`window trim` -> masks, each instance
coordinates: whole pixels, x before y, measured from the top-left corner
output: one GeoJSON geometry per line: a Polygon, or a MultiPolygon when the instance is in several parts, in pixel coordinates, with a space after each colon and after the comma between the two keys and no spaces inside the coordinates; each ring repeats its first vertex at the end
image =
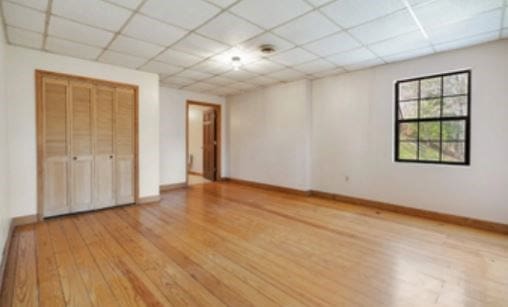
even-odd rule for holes
{"type": "MultiPolygon", "coordinates": [[[[395,81],[395,116],[394,120],[395,132],[395,140],[394,144],[395,162],[407,163],[430,164],[444,165],[467,166],[471,166],[471,103],[472,73],[471,69],[467,69],[444,73],[428,75],[422,77],[410,78],[395,81]],[[444,77],[463,73],[467,74],[468,86],[467,84],[468,91],[467,95],[450,95],[450,97],[457,96],[467,96],[467,116],[447,117],[438,117],[420,118],[420,106],[422,98],[420,96],[421,81],[419,84],[418,95],[418,118],[410,119],[399,119],[399,105],[401,101],[399,101],[399,84],[402,83],[416,81],[441,77],[441,95],[433,98],[440,98],[441,102],[440,106],[442,115],[443,104],[442,97],[449,97],[443,95],[444,87],[443,88],[444,77]],[[439,121],[441,126],[440,141],[440,158],[438,161],[411,159],[399,159],[399,146],[400,142],[399,127],[399,123],[416,123],[425,122],[428,121],[439,121]],[[464,142],[465,150],[465,158],[463,162],[442,161],[442,126],[443,122],[448,120],[456,120],[465,121],[465,138],[464,142]]],[[[417,145],[417,152],[419,149],[419,134],[416,141],[417,145]]],[[[411,101],[409,100],[402,100],[402,102],[407,101],[411,101]]],[[[427,96],[425,99],[429,99],[427,96]]]]}

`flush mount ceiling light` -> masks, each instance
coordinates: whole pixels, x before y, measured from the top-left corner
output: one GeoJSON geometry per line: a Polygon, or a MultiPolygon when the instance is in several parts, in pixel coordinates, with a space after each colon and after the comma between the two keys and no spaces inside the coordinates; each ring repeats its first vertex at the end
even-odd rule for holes
{"type": "Polygon", "coordinates": [[[237,71],[238,71],[242,64],[241,59],[239,56],[233,56],[231,59],[231,63],[234,70],[237,71]]]}

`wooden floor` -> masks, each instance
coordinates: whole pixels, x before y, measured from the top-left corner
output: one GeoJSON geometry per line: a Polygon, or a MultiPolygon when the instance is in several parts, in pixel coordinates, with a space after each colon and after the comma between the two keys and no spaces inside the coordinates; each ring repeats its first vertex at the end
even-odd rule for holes
{"type": "Polygon", "coordinates": [[[208,306],[435,306],[508,306],[508,237],[436,222],[316,198],[291,195],[227,183],[214,183],[166,193],[160,203],[123,207],[92,213],[53,219],[37,224],[18,228],[14,235],[6,269],[6,279],[0,302],[1,306],[208,306]]]}

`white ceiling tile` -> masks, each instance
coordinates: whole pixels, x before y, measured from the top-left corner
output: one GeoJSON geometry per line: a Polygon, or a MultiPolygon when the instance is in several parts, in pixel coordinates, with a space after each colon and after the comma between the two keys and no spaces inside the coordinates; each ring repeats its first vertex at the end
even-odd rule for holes
{"type": "Polygon", "coordinates": [[[255,84],[241,82],[237,82],[230,85],[228,86],[234,89],[242,90],[243,91],[252,89],[258,86],[255,84]]]}
{"type": "Polygon", "coordinates": [[[216,76],[209,79],[206,79],[206,82],[210,84],[219,85],[225,85],[234,83],[237,82],[233,80],[222,76],[216,76]]]}
{"type": "Polygon", "coordinates": [[[221,76],[234,80],[239,81],[243,81],[256,77],[257,75],[246,71],[241,69],[239,70],[232,70],[222,75],[221,76]]]}
{"type": "Polygon", "coordinates": [[[430,41],[425,38],[420,30],[418,30],[380,42],[375,44],[369,45],[369,48],[379,56],[383,57],[407,51],[418,49],[422,49],[426,47],[430,47],[430,41]]]}
{"type": "Polygon", "coordinates": [[[406,60],[415,58],[427,55],[434,53],[433,49],[429,47],[423,47],[425,48],[416,49],[402,52],[382,57],[383,60],[388,63],[406,60]]]}
{"type": "Polygon", "coordinates": [[[236,89],[224,88],[218,88],[208,91],[210,93],[214,95],[221,96],[225,96],[229,95],[234,92],[236,92],[236,89]]]}
{"type": "Polygon", "coordinates": [[[428,2],[437,1],[435,0],[408,0],[408,2],[411,6],[412,7],[428,2]]]}
{"type": "Polygon", "coordinates": [[[148,0],[141,9],[141,12],[147,15],[158,19],[164,22],[167,22],[188,29],[192,29],[202,24],[220,11],[220,9],[213,5],[201,0],[148,0]]]}
{"type": "Polygon", "coordinates": [[[166,78],[162,81],[166,84],[167,83],[176,85],[180,86],[184,86],[189,85],[195,82],[195,81],[191,79],[173,76],[171,76],[166,78]]]}
{"type": "Polygon", "coordinates": [[[39,49],[42,48],[43,38],[42,34],[35,32],[30,31],[17,28],[7,27],[7,35],[10,43],[17,45],[39,49]]]}
{"type": "Polygon", "coordinates": [[[135,9],[141,4],[142,0],[106,0],[109,2],[114,3],[121,6],[134,10],[135,9]]]}
{"type": "Polygon", "coordinates": [[[223,8],[225,8],[229,6],[235,2],[237,1],[235,0],[208,0],[208,1],[217,5],[223,8]]]}
{"type": "Polygon", "coordinates": [[[160,54],[157,58],[157,60],[170,64],[183,67],[187,67],[195,64],[202,60],[202,58],[181,52],[179,51],[169,49],[160,54]]]}
{"type": "Polygon", "coordinates": [[[413,10],[425,29],[437,27],[447,24],[456,22],[473,17],[479,14],[496,8],[500,8],[503,4],[502,0],[438,0],[415,6],[413,10]]]}
{"type": "Polygon", "coordinates": [[[470,19],[437,28],[430,29],[428,33],[431,40],[434,44],[441,44],[452,41],[471,36],[489,32],[499,30],[499,22],[501,19],[502,10],[497,10],[482,14],[470,19]]]}
{"type": "Polygon", "coordinates": [[[294,69],[303,72],[307,74],[312,74],[328,70],[335,68],[336,67],[332,64],[324,60],[320,59],[295,66],[294,65],[294,69]]]}
{"type": "Polygon", "coordinates": [[[139,70],[155,73],[162,75],[172,75],[183,70],[182,68],[157,61],[150,61],[150,62],[139,68],[139,70]]]}
{"type": "Polygon", "coordinates": [[[346,72],[347,71],[342,68],[336,68],[334,69],[320,72],[312,74],[313,77],[320,78],[342,74],[346,72]]]}
{"type": "Polygon", "coordinates": [[[99,61],[102,62],[111,64],[121,66],[132,68],[136,68],[142,65],[146,62],[146,59],[116,52],[114,51],[107,50],[100,56],[99,61]]]}
{"type": "Polygon", "coordinates": [[[5,17],[5,21],[7,25],[18,27],[24,29],[42,33],[44,32],[45,22],[45,14],[35,10],[18,5],[8,2],[3,1],[3,12],[5,17]]]}
{"type": "Polygon", "coordinates": [[[301,48],[295,48],[288,51],[274,55],[270,59],[278,63],[289,66],[297,65],[306,62],[310,61],[317,58],[316,56],[301,48]]]}
{"type": "Polygon", "coordinates": [[[184,70],[184,71],[177,74],[176,77],[178,77],[190,79],[195,80],[200,80],[212,77],[214,75],[206,73],[190,70],[184,70]]]}
{"type": "Polygon", "coordinates": [[[48,0],[10,0],[10,2],[18,3],[19,4],[26,6],[42,11],[46,11],[48,6],[48,0]]]}
{"type": "Polygon", "coordinates": [[[253,62],[243,66],[245,70],[259,74],[266,74],[272,72],[273,72],[284,69],[284,66],[265,59],[261,59],[261,60],[253,62]]]}
{"type": "Polygon", "coordinates": [[[275,54],[292,48],[296,45],[271,33],[267,32],[248,40],[248,41],[243,43],[239,45],[241,48],[250,52],[255,52],[262,56],[265,56],[260,52],[259,47],[262,45],[273,45],[275,49],[274,55],[275,54]]]}
{"type": "Polygon", "coordinates": [[[173,49],[178,50],[186,53],[204,57],[208,57],[212,55],[223,51],[229,48],[228,46],[223,44],[193,33],[192,33],[171,47],[173,49]]]}
{"type": "Polygon", "coordinates": [[[200,92],[209,90],[214,88],[217,86],[202,82],[198,82],[188,86],[184,87],[185,90],[196,91],[200,92]]]}
{"type": "Polygon", "coordinates": [[[207,60],[205,61],[200,63],[194,66],[193,65],[193,70],[202,71],[208,73],[215,74],[219,74],[223,73],[232,69],[232,65],[223,63],[212,60],[207,60]]]}
{"type": "Polygon", "coordinates": [[[100,0],[53,0],[52,9],[52,13],[61,16],[93,26],[117,32],[120,29],[131,15],[131,11],[100,0]]]}
{"type": "Polygon", "coordinates": [[[359,70],[384,64],[384,62],[380,59],[377,58],[368,60],[358,63],[350,64],[351,65],[346,65],[343,67],[349,71],[359,70]]]}
{"type": "Polygon", "coordinates": [[[230,45],[235,45],[244,41],[262,32],[262,29],[252,24],[229,13],[225,12],[220,15],[199,29],[198,33],[205,35],[230,45]]]}
{"type": "Polygon", "coordinates": [[[179,89],[183,86],[180,85],[171,83],[172,82],[159,81],[159,85],[162,87],[177,89],[179,89]]]}
{"type": "Polygon", "coordinates": [[[279,80],[265,76],[259,76],[249,80],[249,83],[256,84],[262,86],[270,85],[273,84],[278,83],[281,81],[279,80]]]}
{"type": "Polygon", "coordinates": [[[273,30],[273,32],[296,44],[303,44],[320,38],[338,31],[341,29],[330,21],[328,19],[318,12],[314,11],[296,19],[273,30]]]}
{"type": "Polygon", "coordinates": [[[158,45],[148,43],[128,37],[121,35],[119,35],[112,43],[109,48],[114,51],[120,52],[131,55],[146,58],[151,58],[160,53],[164,48],[158,45]]]}
{"type": "Polygon", "coordinates": [[[55,16],[51,16],[49,23],[48,33],[53,36],[66,39],[80,43],[101,47],[105,47],[110,42],[113,37],[113,33],[88,26],[61,18],[55,16]]]}
{"type": "Polygon", "coordinates": [[[187,31],[181,29],[142,15],[137,13],[130,21],[123,31],[123,33],[132,37],[152,43],[167,46],[174,43],[188,33],[187,31]]]}
{"type": "Polygon", "coordinates": [[[320,9],[324,12],[324,13],[336,22],[342,27],[346,28],[350,28],[375,19],[389,14],[403,8],[405,4],[400,0],[382,0],[384,1],[376,0],[342,0],[340,1],[336,1],[320,9]]]}
{"type": "Polygon", "coordinates": [[[308,0],[308,2],[309,2],[316,7],[323,5],[332,1],[335,1],[333,0],[308,0]]]}
{"type": "Polygon", "coordinates": [[[91,60],[95,60],[103,50],[101,48],[93,47],[61,39],[49,36],[47,39],[46,44],[46,49],[52,52],[69,56],[91,60]]]}
{"type": "Polygon", "coordinates": [[[312,9],[313,8],[302,0],[279,0],[275,1],[271,0],[243,0],[231,8],[230,10],[235,13],[266,29],[270,29],[304,13],[312,9]]]}
{"type": "Polygon", "coordinates": [[[278,71],[274,73],[269,74],[267,77],[275,79],[282,81],[292,81],[305,78],[305,74],[301,72],[291,69],[283,69],[285,70],[278,71]]]}
{"type": "Polygon", "coordinates": [[[341,32],[303,46],[306,49],[312,52],[321,56],[325,56],[354,49],[360,46],[360,43],[357,41],[350,35],[346,32],[341,32]]]}
{"type": "Polygon", "coordinates": [[[436,51],[440,52],[445,51],[462,48],[492,41],[499,39],[499,31],[496,30],[491,32],[483,33],[478,35],[468,36],[457,40],[439,44],[434,45],[436,51]]]}
{"type": "Polygon", "coordinates": [[[403,10],[357,27],[350,30],[350,34],[354,36],[364,43],[369,44],[377,42],[400,35],[406,33],[411,32],[418,29],[417,25],[407,10],[403,10]]]}
{"type": "Polygon", "coordinates": [[[338,54],[329,57],[326,59],[340,66],[350,65],[359,63],[374,59],[376,56],[366,48],[362,47],[357,49],[338,54]]]}

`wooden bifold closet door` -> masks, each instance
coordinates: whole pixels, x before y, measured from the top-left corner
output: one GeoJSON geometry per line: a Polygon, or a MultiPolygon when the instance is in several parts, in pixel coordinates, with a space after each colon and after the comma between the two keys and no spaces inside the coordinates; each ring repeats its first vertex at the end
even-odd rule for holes
{"type": "Polygon", "coordinates": [[[136,89],[124,86],[116,86],[82,78],[76,78],[50,73],[38,73],[38,117],[39,211],[45,217],[98,209],[135,202],[136,196],[136,89]]]}
{"type": "Polygon", "coordinates": [[[114,206],[116,201],[115,196],[115,148],[114,144],[115,138],[115,113],[116,91],[113,87],[99,86],[96,88],[95,111],[95,183],[96,196],[95,200],[96,208],[104,208],[114,206]]]}

